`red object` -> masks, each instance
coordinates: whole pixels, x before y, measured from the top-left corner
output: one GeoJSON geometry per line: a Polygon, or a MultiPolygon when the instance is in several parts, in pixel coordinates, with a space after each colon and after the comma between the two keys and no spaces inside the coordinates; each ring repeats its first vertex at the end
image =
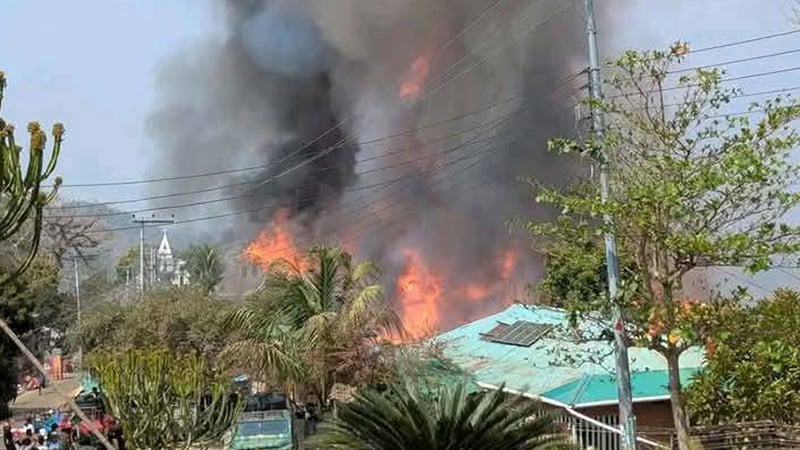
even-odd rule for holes
{"type": "Polygon", "coordinates": [[[63,364],[63,360],[61,356],[52,356],[50,364],[50,370],[52,379],[57,380],[63,380],[64,369],[63,364]]]}

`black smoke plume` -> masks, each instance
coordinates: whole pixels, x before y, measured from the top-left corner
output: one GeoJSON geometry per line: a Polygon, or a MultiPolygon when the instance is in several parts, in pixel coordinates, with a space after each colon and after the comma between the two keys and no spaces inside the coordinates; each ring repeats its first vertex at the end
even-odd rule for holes
{"type": "MultiPolygon", "coordinates": [[[[165,171],[176,174],[258,165],[264,167],[226,177],[201,178],[170,186],[172,190],[200,189],[234,183],[253,183],[219,193],[219,197],[241,192],[239,199],[194,210],[191,216],[241,210],[259,210],[221,225],[218,221],[205,228],[225,240],[247,240],[268,223],[277,208],[287,209],[304,231],[298,239],[355,240],[358,254],[378,260],[390,282],[405,264],[404,248],[419,248],[428,264],[445,271],[447,290],[454,292],[469,283],[499,284],[500,279],[495,260],[510,247],[519,251],[518,268],[507,284],[533,282],[542,266],[528,249],[525,236],[509,232],[506,222],[513,217],[540,217],[548,212],[537,210],[521,177],[534,177],[558,184],[581,168],[550,155],[545,148],[548,137],[574,134],[576,123],[575,104],[583,94],[585,55],[582,11],[572,2],[508,0],[497,4],[483,0],[263,0],[231,0],[224,4],[224,34],[184,52],[168,63],[161,76],[162,104],[150,119],[151,130],[171,162],[165,171]],[[398,96],[398,88],[420,57],[430,64],[419,93],[410,99],[398,96]],[[429,125],[483,109],[460,120],[429,125]],[[417,129],[391,139],[376,139],[417,129]]],[[[448,325],[496,307],[495,297],[472,303],[448,298],[448,325]]]]}

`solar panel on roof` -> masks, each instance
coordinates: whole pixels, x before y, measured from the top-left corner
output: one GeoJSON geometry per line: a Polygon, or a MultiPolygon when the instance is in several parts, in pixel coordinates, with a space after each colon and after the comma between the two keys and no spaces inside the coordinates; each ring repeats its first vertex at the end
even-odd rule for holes
{"type": "Polygon", "coordinates": [[[495,335],[491,337],[491,341],[499,343],[528,347],[537,341],[555,326],[548,324],[541,324],[524,321],[518,321],[495,335]]]}

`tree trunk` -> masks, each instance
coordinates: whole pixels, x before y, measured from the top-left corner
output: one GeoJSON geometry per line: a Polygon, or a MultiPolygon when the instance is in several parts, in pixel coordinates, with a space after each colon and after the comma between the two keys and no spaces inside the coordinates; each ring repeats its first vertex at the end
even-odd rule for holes
{"type": "Polygon", "coordinates": [[[674,348],[670,348],[665,356],[668,364],[669,386],[672,414],[680,450],[691,450],[691,439],[689,433],[689,424],[685,412],[681,388],[679,360],[679,355],[674,348]]]}

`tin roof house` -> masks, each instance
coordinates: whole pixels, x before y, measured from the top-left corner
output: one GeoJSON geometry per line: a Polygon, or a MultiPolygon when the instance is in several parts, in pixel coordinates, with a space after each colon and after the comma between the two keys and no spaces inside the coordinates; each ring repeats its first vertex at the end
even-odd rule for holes
{"type": "MultiPolygon", "coordinates": [[[[561,410],[575,440],[585,446],[612,450],[620,448],[617,410],[618,399],[612,342],[598,340],[580,343],[568,333],[566,311],[547,307],[516,304],[501,312],[467,324],[437,336],[434,340],[442,345],[445,357],[472,375],[477,385],[484,389],[497,389],[504,384],[507,391],[541,401],[545,405],[561,410]]],[[[630,348],[629,352],[633,398],[640,443],[651,448],[668,447],[672,425],[666,360],[656,352],[642,348],[630,348]]],[[[703,350],[691,347],[680,359],[682,383],[688,383],[703,364],[703,350]]],[[[582,323],[577,328],[584,329],[594,325],[582,323]]]]}

